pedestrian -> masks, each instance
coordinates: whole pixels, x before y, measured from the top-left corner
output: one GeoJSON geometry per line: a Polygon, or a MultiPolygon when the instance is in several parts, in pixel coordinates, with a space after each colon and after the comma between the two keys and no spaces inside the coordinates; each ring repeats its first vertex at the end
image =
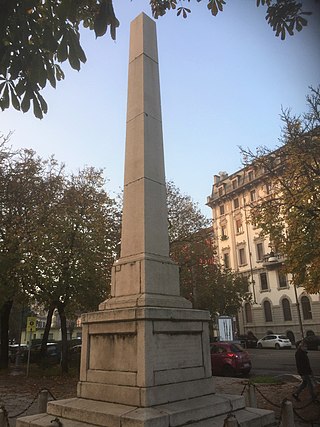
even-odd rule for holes
{"type": "Polygon", "coordinates": [[[303,339],[299,345],[295,355],[296,364],[297,370],[302,379],[301,383],[297,389],[292,395],[296,401],[300,401],[299,396],[302,391],[307,387],[313,401],[317,401],[316,393],[313,385],[312,376],[312,372],[309,359],[307,352],[307,346],[303,339]]]}

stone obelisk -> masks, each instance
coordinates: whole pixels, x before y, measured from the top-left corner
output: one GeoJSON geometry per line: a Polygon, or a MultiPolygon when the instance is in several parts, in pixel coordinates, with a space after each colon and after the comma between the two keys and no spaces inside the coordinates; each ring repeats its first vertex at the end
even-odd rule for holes
{"type": "MultiPolygon", "coordinates": [[[[111,297],[101,304],[98,312],[82,315],[83,331],[80,376],[76,398],[48,403],[47,413],[19,419],[16,427],[31,426],[52,427],[52,422],[57,416],[64,427],[75,426],[80,427],[97,426],[120,427],[221,426],[229,411],[244,410],[244,398],[240,396],[227,396],[215,394],[210,362],[208,325],[209,315],[206,311],[193,310],[190,303],[179,295],[178,266],[169,259],[169,249],[160,96],[158,61],[155,22],[142,13],[131,24],[124,196],[123,219],[120,257],[112,269],[111,297]]],[[[259,426],[268,425],[259,421],[259,426]]]]}
{"type": "Polygon", "coordinates": [[[121,255],[112,272],[112,282],[111,299],[100,305],[99,309],[141,306],[190,307],[191,303],[180,297],[178,267],[169,259],[169,245],[163,143],[158,58],[155,23],[144,14],[142,14],[131,23],[126,135],[124,194],[121,245],[121,255]]]}

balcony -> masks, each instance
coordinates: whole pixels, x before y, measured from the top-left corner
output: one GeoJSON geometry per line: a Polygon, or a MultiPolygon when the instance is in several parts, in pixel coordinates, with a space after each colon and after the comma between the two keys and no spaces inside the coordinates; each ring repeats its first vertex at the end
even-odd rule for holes
{"type": "Polygon", "coordinates": [[[268,254],[264,255],[262,262],[262,266],[268,270],[274,270],[279,268],[283,265],[284,259],[282,255],[277,253],[271,252],[268,254]]]}

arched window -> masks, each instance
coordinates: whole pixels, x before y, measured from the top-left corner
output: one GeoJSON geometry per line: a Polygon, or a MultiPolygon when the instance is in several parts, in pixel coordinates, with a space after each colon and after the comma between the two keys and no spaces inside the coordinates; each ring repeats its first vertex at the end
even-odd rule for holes
{"type": "Polygon", "coordinates": [[[265,320],[267,322],[273,322],[272,315],[271,305],[269,301],[264,301],[263,306],[264,310],[265,320]]]}
{"type": "Polygon", "coordinates": [[[284,320],[286,321],[290,321],[292,320],[292,316],[291,312],[290,303],[288,299],[287,298],[283,298],[282,301],[282,305],[284,320]]]}
{"type": "Polygon", "coordinates": [[[304,320],[312,319],[312,314],[310,302],[309,298],[306,296],[302,296],[301,299],[301,303],[303,315],[304,320]]]}
{"type": "Polygon", "coordinates": [[[252,323],[252,311],[250,303],[246,303],[244,307],[245,308],[245,312],[246,322],[248,323],[252,323]]]}

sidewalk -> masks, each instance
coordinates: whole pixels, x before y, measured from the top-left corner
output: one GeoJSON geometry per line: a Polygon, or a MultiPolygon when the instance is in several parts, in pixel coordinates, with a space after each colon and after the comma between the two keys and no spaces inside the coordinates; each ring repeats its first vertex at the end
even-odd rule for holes
{"type": "MultiPolygon", "coordinates": [[[[23,375],[0,375],[0,405],[4,405],[8,413],[10,427],[15,427],[15,421],[17,417],[36,414],[38,412],[37,403],[37,397],[40,390],[47,389],[57,399],[67,398],[76,396],[76,389],[77,379],[69,377],[43,378],[27,378],[23,375]]],[[[286,382],[282,384],[260,384],[256,385],[256,392],[258,407],[261,408],[274,410],[278,419],[279,419],[281,411],[281,402],[286,398],[292,401],[291,394],[298,384],[296,375],[286,379],[286,382]]],[[[316,427],[320,426],[320,406],[314,404],[304,407],[308,401],[308,394],[302,396],[302,403],[293,402],[294,409],[303,419],[314,420],[319,419],[319,422],[304,422],[295,415],[295,427],[316,427]]],[[[215,377],[216,392],[222,394],[236,394],[240,395],[245,393],[245,388],[248,380],[240,378],[235,378],[215,377]]],[[[320,388],[318,388],[318,393],[320,392],[320,388]]]]}

